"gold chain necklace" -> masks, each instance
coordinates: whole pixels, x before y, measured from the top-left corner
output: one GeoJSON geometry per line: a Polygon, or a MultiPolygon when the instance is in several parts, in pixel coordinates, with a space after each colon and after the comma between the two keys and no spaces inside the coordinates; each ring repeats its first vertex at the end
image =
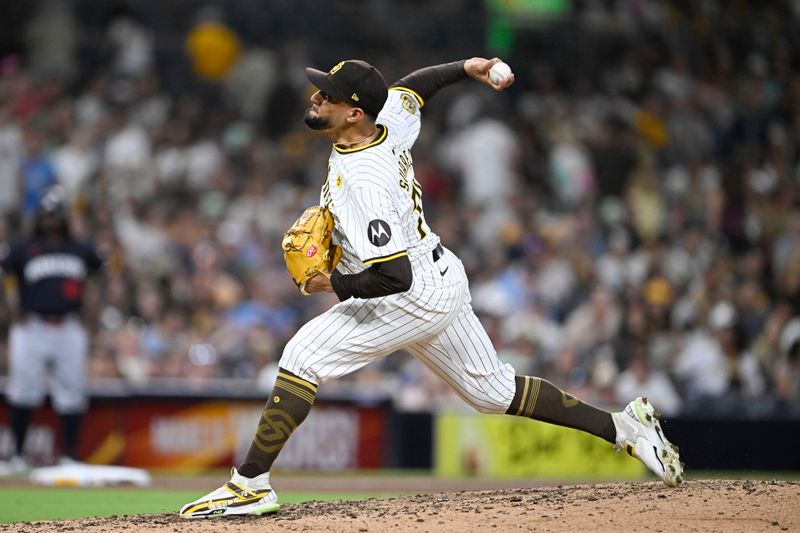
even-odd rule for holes
{"type": "Polygon", "coordinates": [[[375,137],[378,132],[378,128],[376,127],[373,132],[364,137],[359,140],[346,144],[342,143],[338,143],[338,145],[346,149],[350,149],[359,145],[365,141],[375,137]]]}

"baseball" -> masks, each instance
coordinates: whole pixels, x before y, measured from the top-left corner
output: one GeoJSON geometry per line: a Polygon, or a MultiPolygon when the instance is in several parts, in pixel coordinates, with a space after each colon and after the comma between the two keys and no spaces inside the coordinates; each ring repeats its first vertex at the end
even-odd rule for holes
{"type": "Polygon", "coordinates": [[[510,66],[503,62],[499,62],[491,67],[489,74],[489,79],[493,84],[498,85],[504,82],[508,79],[512,72],[510,66]]]}

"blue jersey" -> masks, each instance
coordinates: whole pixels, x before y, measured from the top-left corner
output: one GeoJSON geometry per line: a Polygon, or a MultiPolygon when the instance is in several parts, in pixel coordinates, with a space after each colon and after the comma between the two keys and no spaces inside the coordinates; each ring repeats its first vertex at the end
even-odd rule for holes
{"type": "Polygon", "coordinates": [[[22,163],[21,173],[23,177],[24,199],[23,211],[27,216],[37,212],[40,204],[43,192],[55,184],[57,180],[55,169],[49,159],[43,156],[36,158],[28,159],[22,163]]]}
{"type": "Polygon", "coordinates": [[[61,316],[80,310],[86,278],[101,267],[102,261],[94,249],[89,245],[70,240],[55,244],[50,244],[39,240],[29,239],[12,246],[7,256],[0,260],[0,266],[6,273],[14,275],[18,281],[20,305],[22,312],[61,316]]]}

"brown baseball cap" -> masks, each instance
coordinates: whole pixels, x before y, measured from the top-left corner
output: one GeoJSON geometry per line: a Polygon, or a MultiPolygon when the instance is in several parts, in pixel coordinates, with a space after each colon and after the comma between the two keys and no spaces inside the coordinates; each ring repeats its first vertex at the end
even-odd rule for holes
{"type": "Polygon", "coordinates": [[[347,103],[352,106],[361,108],[367,113],[374,117],[378,115],[385,103],[388,94],[388,90],[384,79],[378,70],[373,66],[361,60],[347,60],[339,63],[330,69],[328,73],[312,68],[306,68],[307,77],[315,87],[347,103]]]}

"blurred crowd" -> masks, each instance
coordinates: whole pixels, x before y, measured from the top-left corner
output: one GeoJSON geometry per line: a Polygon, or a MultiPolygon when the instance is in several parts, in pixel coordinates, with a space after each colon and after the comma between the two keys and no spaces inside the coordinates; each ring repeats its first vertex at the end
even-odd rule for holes
{"type": "MultiPolygon", "coordinates": [[[[444,91],[424,107],[423,131],[413,153],[427,221],[468,268],[474,306],[501,356],[521,373],[539,375],[589,401],[611,407],[644,393],[667,415],[754,416],[800,412],[800,31],[800,3],[643,1],[574,2],[568,17],[516,28],[513,45],[502,55],[515,71],[516,86],[501,95],[470,81],[444,91]]],[[[217,378],[270,387],[283,346],[304,322],[337,302],[333,295],[301,297],[285,271],[280,246],[282,234],[306,206],[317,204],[331,145],[306,130],[301,118],[311,91],[303,72],[306,65],[326,69],[337,60],[322,43],[302,34],[270,47],[249,42],[224,9],[199,5],[180,39],[180,53],[131,7],[120,4],[95,36],[99,50],[90,69],[75,58],[81,26],[68,1],[40,1],[26,23],[24,53],[0,58],[0,246],[22,236],[31,223],[41,191],[58,182],[68,193],[74,231],[100,248],[108,265],[84,313],[94,335],[90,371],[93,378],[120,378],[136,388],[179,377],[181,387],[202,389],[217,378]],[[158,55],[165,45],[172,50],[167,67],[158,55]]],[[[445,385],[411,357],[399,353],[325,388],[366,399],[390,396],[400,409],[419,410],[461,406],[445,385]]],[[[376,64],[390,82],[415,68],[489,51],[455,42],[432,53],[386,47],[341,49],[376,64]]],[[[6,336],[13,311],[5,302],[0,310],[0,335],[6,336]]],[[[372,9],[364,17],[401,17],[372,9]]]]}

